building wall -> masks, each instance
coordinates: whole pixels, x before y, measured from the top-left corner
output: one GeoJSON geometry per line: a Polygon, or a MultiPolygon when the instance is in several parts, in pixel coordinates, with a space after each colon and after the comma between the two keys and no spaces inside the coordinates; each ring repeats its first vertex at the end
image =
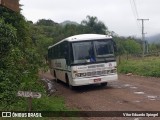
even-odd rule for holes
{"type": "Polygon", "coordinates": [[[19,0],[0,0],[0,5],[10,9],[14,11],[19,12],[20,11],[19,6],[19,0]]]}

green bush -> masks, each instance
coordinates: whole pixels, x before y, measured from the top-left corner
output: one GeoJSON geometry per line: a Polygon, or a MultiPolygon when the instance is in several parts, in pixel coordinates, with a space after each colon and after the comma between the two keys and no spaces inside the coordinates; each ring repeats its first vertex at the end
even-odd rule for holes
{"type": "Polygon", "coordinates": [[[18,13],[15,13],[5,8],[1,7],[0,8],[0,62],[0,97],[0,110],[9,111],[24,111],[28,110],[28,98],[18,97],[17,94],[18,91],[27,91],[40,92],[43,96],[39,99],[34,98],[32,101],[32,110],[37,111],[42,111],[67,110],[64,103],[64,99],[59,97],[47,97],[45,92],[45,88],[43,86],[41,82],[40,84],[38,73],[39,69],[41,69],[43,62],[42,56],[37,52],[37,49],[32,40],[28,23],[27,23],[22,15],[18,13]]]}
{"type": "Polygon", "coordinates": [[[0,89],[0,105],[1,109],[5,108],[5,110],[12,108],[14,103],[18,103],[20,99],[16,96],[17,92],[20,90],[32,91],[39,92],[44,92],[43,86],[41,84],[37,84],[38,76],[38,70],[40,66],[41,60],[35,50],[30,37],[29,34],[29,29],[28,25],[23,16],[18,13],[15,13],[5,8],[1,7],[0,8],[0,38],[0,89]]]}
{"type": "MultiPolygon", "coordinates": [[[[65,103],[63,98],[61,97],[55,97],[51,96],[49,97],[44,94],[42,94],[42,97],[38,99],[37,98],[33,98],[32,101],[32,106],[31,110],[34,111],[65,111],[65,110],[67,111],[68,110],[64,103],[65,103]]],[[[17,97],[18,101],[17,102],[12,104],[12,106],[9,106],[11,107],[7,109],[8,111],[27,111],[29,110],[28,106],[29,98],[19,97],[17,97]]],[[[2,109],[1,107],[1,110],[6,110],[6,109],[5,107],[4,109],[4,105],[2,109]]]]}
{"type": "Polygon", "coordinates": [[[130,73],[140,75],[145,76],[160,77],[160,57],[146,57],[148,58],[134,60],[132,59],[131,59],[127,61],[123,61],[118,67],[118,71],[121,73],[126,73],[124,74],[130,73]]]}

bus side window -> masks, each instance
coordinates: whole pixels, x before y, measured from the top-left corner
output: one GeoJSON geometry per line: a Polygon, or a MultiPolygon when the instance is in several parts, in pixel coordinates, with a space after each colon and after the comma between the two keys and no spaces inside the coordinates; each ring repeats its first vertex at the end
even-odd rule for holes
{"type": "Polygon", "coordinates": [[[65,44],[64,47],[64,58],[67,59],[68,59],[68,53],[67,44],[65,44]]]}
{"type": "Polygon", "coordinates": [[[69,60],[70,64],[73,63],[74,59],[73,57],[73,53],[72,44],[70,42],[68,45],[69,52],[68,50],[69,54],[69,60]]]}
{"type": "Polygon", "coordinates": [[[54,48],[51,48],[51,50],[50,55],[53,60],[54,57],[54,48]]]}
{"type": "Polygon", "coordinates": [[[65,42],[64,47],[64,57],[66,60],[66,64],[69,65],[70,65],[70,60],[69,47],[69,43],[67,42],[65,42]]]}

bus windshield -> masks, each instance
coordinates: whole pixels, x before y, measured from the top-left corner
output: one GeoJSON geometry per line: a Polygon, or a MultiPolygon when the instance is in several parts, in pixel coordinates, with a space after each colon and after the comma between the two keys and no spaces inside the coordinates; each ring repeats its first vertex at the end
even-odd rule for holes
{"type": "Polygon", "coordinates": [[[74,60],[73,63],[83,63],[96,62],[100,60],[98,59],[102,59],[100,61],[104,60],[104,58],[111,56],[113,57],[114,52],[113,47],[113,42],[110,40],[96,40],[92,41],[86,41],[76,42],[72,43],[73,52],[73,56],[74,60]]]}
{"type": "Polygon", "coordinates": [[[98,57],[105,57],[113,54],[114,53],[113,50],[113,44],[110,40],[108,41],[95,41],[94,44],[97,58],[98,57]]]}

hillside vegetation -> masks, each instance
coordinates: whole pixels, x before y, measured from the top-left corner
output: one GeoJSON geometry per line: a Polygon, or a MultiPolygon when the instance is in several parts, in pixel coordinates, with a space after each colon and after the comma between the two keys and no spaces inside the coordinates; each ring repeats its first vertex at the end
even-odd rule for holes
{"type": "Polygon", "coordinates": [[[42,111],[43,110],[66,110],[66,109],[63,98],[55,97],[50,99],[45,92],[43,85],[39,82],[39,78],[38,73],[39,69],[43,67],[44,63],[42,58],[41,56],[37,51],[37,47],[34,45],[30,31],[31,30],[28,23],[25,20],[23,16],[18,13],[15,13],[5,8],[1,7],[0,8],[0,62],[0,110],[3,111],[9,111],[13,110],[18,111],[25,111],[29,109],[28,106],[27,98],[22,97],[18,97],[17,94],[18,91],[26,91],[39,92],[42,94],[42,98],[38,99],[33,99],[33,101],[32,106],[33,104],[32,110],[36,111],[38,110],[42,111]]]}

